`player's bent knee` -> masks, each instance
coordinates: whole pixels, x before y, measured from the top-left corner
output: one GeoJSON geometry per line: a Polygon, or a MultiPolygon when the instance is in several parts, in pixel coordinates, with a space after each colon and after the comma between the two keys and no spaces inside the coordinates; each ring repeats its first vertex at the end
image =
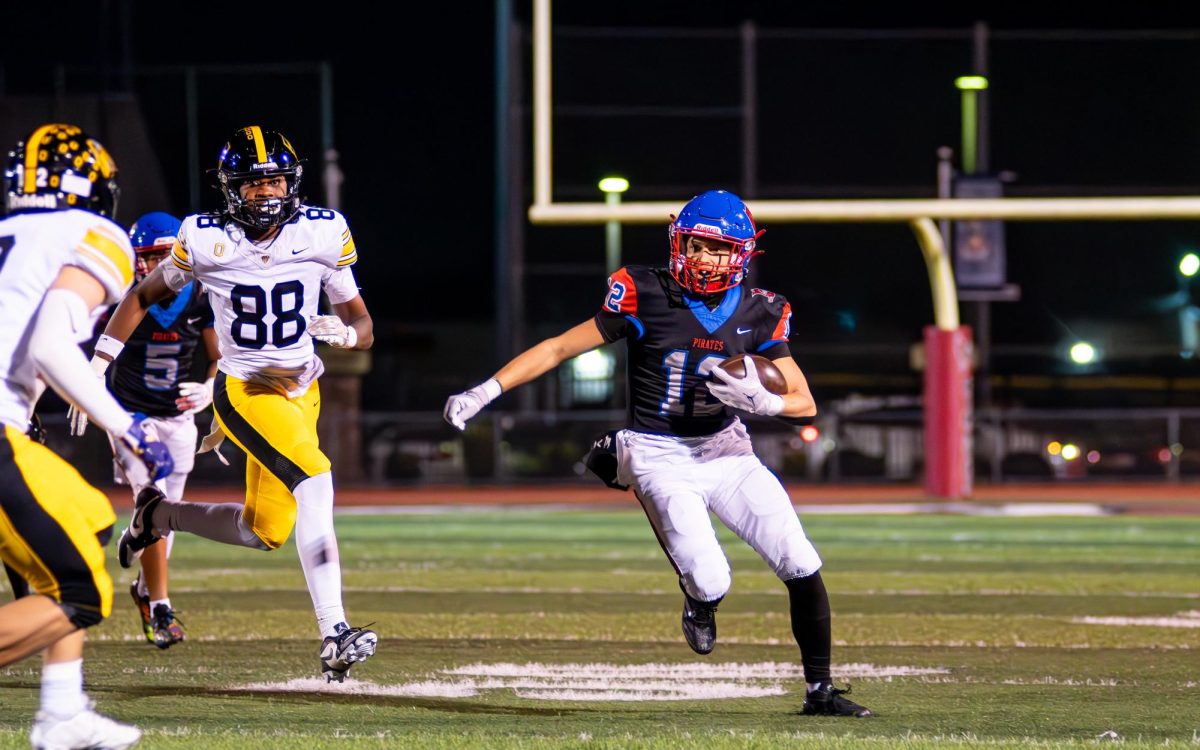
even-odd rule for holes
{"type": "Polygon", "coordinates": [[[331,461],[320,449],[316,443],[308,442],[296,446],[292,452],[297,465],[301,468],[308,477],[330,472],[332,468],[331,461]]]}
{"type": "Polygon", "coordinates": [[[819,570],[822,564],[821,559],[814,546],[801,529],[797,529],[790,532],[780,540],[779,549],[779,557],[774,567],[779,578],[785,581],[792,578],[807,577],[819,570]]]}
{"type": "Polygon", "coordinates": [[[709,602],[717,600],[725,596],[728,592],[732,583],[730,570],[727,560],[722,556],[711,556],[710,558],[698,560],[695,569],[683,575],[685,587],[692,596],[700,600],[709,602]]]}
{"type": "Polygon", "coordinates": [[[285,543],[290,535],[290,529],[285,533],[281,534],[274,530],[262,530],[254,529],[246,547],[247,546],[259,549],[265,551],[272,551],[277,549],[285,543]]]}

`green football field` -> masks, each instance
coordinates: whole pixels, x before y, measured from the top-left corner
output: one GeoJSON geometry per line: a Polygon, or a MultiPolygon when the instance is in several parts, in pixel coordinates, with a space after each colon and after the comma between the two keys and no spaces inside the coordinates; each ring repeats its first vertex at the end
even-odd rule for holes
{"type": "MultiPolygon", "coordinates": [[[[87,687],[101,711],[144,728],[146,748],[790,748],[1200,746],[1200,517],[1036,518],[808,515],[804,524],[823,556],[834,611],[835,675],[878,715],[867,720],[800,716],[803,688],[799,654],[791,636],[786,591],[748,547],[722,532],[734,573],[733,589],[720,608],[718,647],[708,658],[692,654],[679,632],[681,596],[671,570],[641,512],[537,511],[479,512],[451,508],[445,512],[338,516],[347,608],[353,624],[373,623],[382,638],[379,652],[343,685],[320,684],[315,624],[294,547],[263,554],[182,536],[173,556],[173,602],[187,628],[189,641],[163,652],[143,641],[127,589],[132,574],[110,563],[118,590],[112,618],[90,632],[85,664],[87,687]]],[[[0,748],[27,747],[27,726],[36,707],[39,660],[29,659],[0,672],[0,748]]]]}

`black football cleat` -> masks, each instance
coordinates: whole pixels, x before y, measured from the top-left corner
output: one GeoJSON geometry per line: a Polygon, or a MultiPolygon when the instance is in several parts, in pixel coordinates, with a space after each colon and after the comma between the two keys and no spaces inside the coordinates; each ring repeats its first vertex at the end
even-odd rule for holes
{"type": "Polygon", "coordinates": [[[680,587],[684,592],[685,599],[682,615],[682,629],[686,640],[691,649],[698,654],[705,655],[711,653],[715,645],[716,637],[715,613],[720,600],[706,603],[692,598],[686,591],[681,580],[680,587]]]}
{"type": "Polygon", "coordinates": [[[152,516],[153,510],[166,498],[155,485],[148,485],[140,490],[135,501],[135,508],[129,525],[122,533],[118,543],[118,560],[122,568],[130,568],[140,557],[145,548],[151,545],[159,538],[148,522],[152,516]]]}
{"type": "Polygon", "coordinates": [[[870,717],[874,714],[868,709],[842,696],[851,693],[850,687],[844,690],[834,688],[832,682],[823,682],[818,688],[808,693],[804,701],[802,713],[806,715],[841,716],[848,716],[860,718],[870,717]]]}

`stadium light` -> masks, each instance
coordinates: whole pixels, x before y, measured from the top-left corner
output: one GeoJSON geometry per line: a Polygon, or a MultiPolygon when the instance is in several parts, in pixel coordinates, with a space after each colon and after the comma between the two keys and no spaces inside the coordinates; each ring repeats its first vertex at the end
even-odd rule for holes
{"type": "MultiPolygon", "coordinates": [[[[621,265],[621,225],[619,221],[612,220],[605,223],[606,247],[606,273],[614,273],[621,265]]],[[[629,181],[623,177],[615,176],[610,176],[599,180],[598,187],[605,195],[605,202],[607,206],[620,207],[622,194],[629,189],[629,181]]]]}
{"type": "Polygon", "coordinates": [[[1200,270],[1200,257],[1195,253],[1187,253],[1180,259],[1178,267],[1181,275],[1189,278],[1195,276],[1200,270]]]}
{"type": "Polygon", "coordinates": [[[1076,460],[1081,455],[1081,451],[1078,446],[1069,443],[1062,446],[1061,454],[1062,458],[1068,461],[1076,460]]]}
{"type": "Polygon", "coordinates": [[[963,173],[968,174],[975,174],[978,156],[978,92],[988,89],[988,82],[985,76],[972,75],[955,78],[955,86],[961,92],[962,158],[963,173]]]}
{"type": "Polygon", "coordinates": [[[1094,346],[1085,341],[1080,341],[1071,346],[1069,353],[1070,358],[1075,364],[1082,365],[1090,364],[1095,362],[1097,358],[1097,352],[1094,346]]]}

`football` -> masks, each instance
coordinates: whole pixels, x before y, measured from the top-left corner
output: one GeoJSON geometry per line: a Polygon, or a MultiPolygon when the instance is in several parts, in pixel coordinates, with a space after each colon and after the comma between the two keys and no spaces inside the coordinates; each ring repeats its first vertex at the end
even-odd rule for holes
{"type": "Polygon", "coordinates": [[[779,368],[766,358],[756,354],[741,354],[726,359],[717,366],[738,378],[743,378],[745,374],[744,358],[748,357],[752,358],[760,380],[768,391],[777,395],[785,395],[788,391],[788,386],[785,378],[779,368]]]}

